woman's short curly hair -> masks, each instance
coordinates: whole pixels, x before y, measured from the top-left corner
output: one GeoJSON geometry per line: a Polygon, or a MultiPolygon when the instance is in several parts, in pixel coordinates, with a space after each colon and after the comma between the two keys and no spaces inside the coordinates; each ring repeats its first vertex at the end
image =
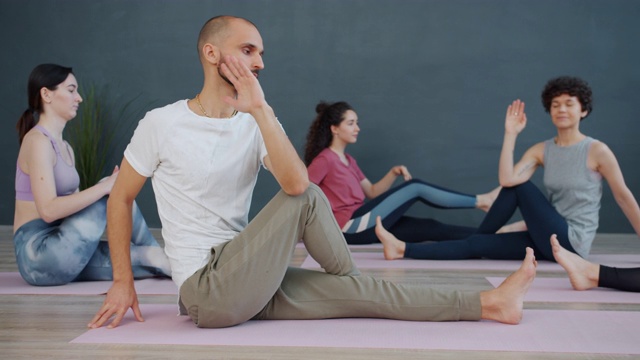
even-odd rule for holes
{"type": "Polygon", "coordinates": [[[545,111],[549,113],[553,99],[561,95],[566,94],[570,96],[575,96],[579,101],[583,111],[587,111],[587,116],[591,113],[593,101],[591,88],[587,82],[577,77],[565,76],[561,76],[548,81],[543,90],[541,96],[542,101],[545,111]]]}

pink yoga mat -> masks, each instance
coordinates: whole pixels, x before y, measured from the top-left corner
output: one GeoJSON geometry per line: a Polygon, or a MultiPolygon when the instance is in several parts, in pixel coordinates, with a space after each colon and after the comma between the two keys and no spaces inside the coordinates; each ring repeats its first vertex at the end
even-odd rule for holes
{"type": "MultiPolygon", "coordinates": [[[[511,260],[492,260],[484,259],[462,260],[421,260],[411,259],[385,260],[382,252],[353,252],[352,255],[354,261],[359,268],[369,268],[373,269],[382,268],[405,269],[461,270],[493,270],[514,271],[519,268],[521,261],[511,260]]],[[[624,267],[640,267],[640,255],[632,254],[599,254],[601,255],[591,255],[590,260],[600,263],[605,264],[624,267]]],[[[538,271],[563,271],[562,267],[555,263],[547,261],[538,261],[538,271]]],[[[308,255],[300,267],[312,269],[320,268],[317,262],[308,255]]]]}
{"type": "Polygon", "coordinates": [[[250,321],[235,327],[220,329],[198,329],[187,316],[177,316],[177,305],[148,304],[140,306],[146,322],[137,323],[130,311],[121,326],[114,329],[102,328],[88,331],[70,342],[73,343],[148,344],[256,346],[364,348],[438,349],[447,350],[510,351],[577,353],[640,354],[640,343],[637,339],[637,332],[640,321],[640,312],[603,311],[531,310],[525,310],[523,322],[518,326],[506,325],[488,321],[472,322],[418,322],[377,319],[355,319],[250,321]]]}
{"type": "MultiPolygon", "coordinates": [[[[550,302],[574,302],[597,303],[640,303],[640,293],[625,292],[611,289],[597,288],[586,291],[577,291],[573,290],[568,278],[545,278],[537,277],[534,281],[525,297],[525,301],[550,302]]],[[[504,281],[505,277],[487,277],[487,279],[495,288],[504,281]]]]}
{"type": "MultiPolygon", "coordinates": [[[[22,295],[94,295],[105,294],[109,289],[111,285],[111,281],[96,281],[74,282],[65,285],[57,286],[32,286],[25,282],[17,272],[0,272],[0,294],[22,295]]],[[[153,279],[136,280],[135,283],[136,290],[139,295],[171,295],[178,294],[177,286],[169,279],[153,279]]]]}

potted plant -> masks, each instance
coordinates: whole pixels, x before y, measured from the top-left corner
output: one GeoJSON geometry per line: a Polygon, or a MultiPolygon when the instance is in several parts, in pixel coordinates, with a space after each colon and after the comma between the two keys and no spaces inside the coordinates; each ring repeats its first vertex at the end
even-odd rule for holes
{"type": "MultiPolygon", "coordinates": [[[[75,152],[75,165],[80,177],[80,191],[96,184],[101,179],[111,173],[115,164],[111,165],[109,161],[123,152],[122,145],[130,136],[130,131],[135,123],[132,119],[133,115],[139,116],[140,110],[132,107],[140,95],[136,96],[132,99],[121,103],[112,97],[108,86],[100,87],[92,83],[85,86],[80,86],[80,92],[83,99],[76,118],[67,127],[68,139],[75,152]]],[[[114,160],[119,161],[119,157],[114,160]]]]}

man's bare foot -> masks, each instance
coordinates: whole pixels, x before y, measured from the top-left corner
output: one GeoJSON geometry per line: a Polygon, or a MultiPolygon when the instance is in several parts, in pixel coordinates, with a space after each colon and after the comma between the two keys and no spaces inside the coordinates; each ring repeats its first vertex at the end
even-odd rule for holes
{"type": "Polygon", "coordinates": [[[406,249],[406,244],[398,239],[392,234],[385,229],[382,225],[380,215],[376,219],[376,223],[375,232],[378,238],[383,245],[384,250],[384,255],[385,259],[389,260],[400,259],[404,257],[405,247],[406,249]]]}
{"type": "Polygon", "coordinates": [[[599,265],[589,262],[578,255],[563,248],[560,244],[555,234],[553,234],[550,239],[554,257],[557,263],[561,265],[568,274],[572,287],[576,290],[587,290],[598,286],[599,276],[599,265]]]}
{"type": "Polygon", "coordinates": [[[486,319],[508,324],[518,324],[522,318],[524,297],[535,277],[537,264],[534,254],[532,249],[527,247],[525,257],[520,268],[505,279],[502,284],[495,289],[483,292],[481,292],[482,319],[486,319]]]}
{"type": "Polygon", "coordinates": [[[476,195],[476,207],[486,212],[488,212],[499,193],[501,189],[500,186],[487,193],[481,194],[476,195]]]}

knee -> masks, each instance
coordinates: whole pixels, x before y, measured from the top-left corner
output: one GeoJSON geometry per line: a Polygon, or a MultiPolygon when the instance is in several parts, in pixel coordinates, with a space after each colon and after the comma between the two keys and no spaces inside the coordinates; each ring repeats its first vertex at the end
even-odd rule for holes
{"type": "Polygon", "coordinates": [[[305,194],[306,194],[311,197],[320,197],[324,198],[325,197],[324,193],[320,188],[318,185],[311,183],[305,192],[305,194]]]}
{"type": "Polygon", "coordinates": [[[240,317],[231,309],[223,309],[223,311],[207,306],[191,305],[186,308],[188,315],[196,326],[200,328],[220,328],[231,327],[247,321],[251,318],[240,317]]]}
{"type": "Polygon", "coordinates": [[[107,197],[104,197],[84,208],[69,218],[77,218],[84,221],[89,218],[99,225],[103,223],[106,225],[107,197]]]}
{"type": "Polygon", "coordinates": [[[396,189],[399,189],[407,187],[414,185],[420,185],[418,186],[427,185],[431,185],[419,179],[412,179],[407,181],[406,181],[396,187],[396,189]]]}
{"type": "Polygon", "coordinates": [[[523,183],[509,187],[503,187],[503,189],[513,189],[515,190],[528,189],[536,186],[529,180],[528,180],[523,183]]]}
{"type": "MultiPolygon", "coordinates": [[[[320,188],[320,187],[315,184],[311,183],[307,189],[301,195],[295,196],[289,196],[292,198],[300,200],[304,202],[313,202],[319,199],[326,199],[324,192],[320,188]]],[[[287,195],[282,190],[281,193],[287,195]]]]}

